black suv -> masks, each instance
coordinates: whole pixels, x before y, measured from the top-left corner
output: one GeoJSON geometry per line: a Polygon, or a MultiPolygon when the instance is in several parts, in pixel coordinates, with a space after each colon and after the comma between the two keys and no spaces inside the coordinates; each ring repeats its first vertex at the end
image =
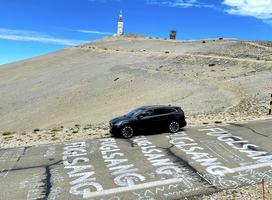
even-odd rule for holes
{"type": "Polygon", "coordinates": [[[121,117],[115,118],[110,121],[110,132],[115,135],[119,135],[125,138],[129,138],[133,136],[137,132],[143,130],[147,131],[164,130],[162,129],[169,131],[173,133],[178,132],[180,128],[186,126],[185,116],[183,111],[180,107],[172,106],[161,106],[155,105],[157,106],[146,106],[138,108],[121,117]]]}

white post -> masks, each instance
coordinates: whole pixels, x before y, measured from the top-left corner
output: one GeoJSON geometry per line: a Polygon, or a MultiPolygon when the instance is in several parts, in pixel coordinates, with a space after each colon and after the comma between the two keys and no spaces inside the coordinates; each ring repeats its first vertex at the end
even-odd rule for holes
{"type": "Polygon", "coordinates": [[[123,35],[124,33],[124,28],[123,17],[122,12],[121,10],[119,16],[118,20],[117,35],[123,35]]]}

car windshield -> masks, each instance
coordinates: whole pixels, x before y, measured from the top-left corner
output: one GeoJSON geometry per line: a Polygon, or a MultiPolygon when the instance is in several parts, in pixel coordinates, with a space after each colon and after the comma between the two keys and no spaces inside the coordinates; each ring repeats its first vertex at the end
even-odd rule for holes
{"type": "Polygon", "coordinates": [[[133,110],[126,115],[127,117],[131,117],[136,116],[141,113],[146,109],[142,108],[136,108],[138,109],[133,110]]]}

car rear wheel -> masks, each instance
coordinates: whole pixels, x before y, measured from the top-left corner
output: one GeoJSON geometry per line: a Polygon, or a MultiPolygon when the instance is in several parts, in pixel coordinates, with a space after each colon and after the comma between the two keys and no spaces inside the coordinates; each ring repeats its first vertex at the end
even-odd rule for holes
{"type": "Polygon", "coordinates": [[[179,123],[174,121],[175,122],[171,122],[169,125],[169,130],[171,133],[175,133],[179,131],[180,128],[179,123]]]}
{"type": "Polygon", "coordinates": [[[121,133],[124,138],[131,138],[133,136],[134,132],[132,127],[130,126],[125,126],[121,129],[121,133]]]}

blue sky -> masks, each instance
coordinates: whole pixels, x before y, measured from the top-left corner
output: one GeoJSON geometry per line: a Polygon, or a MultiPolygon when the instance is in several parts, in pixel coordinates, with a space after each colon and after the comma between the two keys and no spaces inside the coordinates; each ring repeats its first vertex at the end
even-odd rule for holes
{"type": "Polygon", "coordinates": [[[176,29],[178,33],[178,39],[194,39],[227,37],[254,40],[272,40],[272,0],[219,0],[215,1],[209,0],[38,0],[1,0],[0,13],[0,64],[3,64],[44,54],[50,52],[58,50],[67,46],[75,45],[114,34],[116,31],[116,23],[118,16],[119,10],[123,10],[125,27],[125,33],[137,33],[149,36],[163,38],[168,37],[168,33],[170,29],[176,29]]]}

